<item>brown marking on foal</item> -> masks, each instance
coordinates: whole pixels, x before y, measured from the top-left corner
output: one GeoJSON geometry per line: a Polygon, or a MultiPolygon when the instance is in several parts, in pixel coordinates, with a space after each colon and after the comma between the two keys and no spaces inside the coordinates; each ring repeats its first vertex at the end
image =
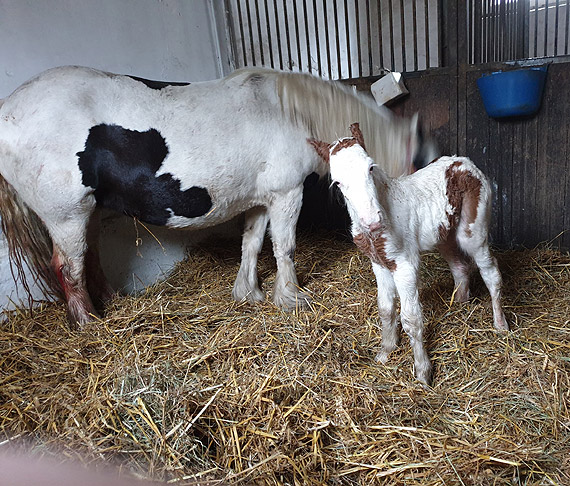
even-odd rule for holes
{"type": "Polygon", "coordinates": [[[447,182],[447,197],[452,209],[452,213],[448,215],[449,228],[446,228],[442,225],[438,228],[441,241],[448,240],[450,230],[456,230],[463,215],[467,224],[466,235],[471,238],[471,231],[469,227],[477,218],[478,206],[481,188],[481,181],[474,176],[468,170],[455,170],[463,165],[461,161],[456,161],[447,168],[445,175],[447,182]]]}
{"type": "Polygon", "coordinates": [[[355,122],[350,127],[351,133],[358,143],[364,150],[366,150],[364,142],[363,135],[359,127],[359,123],[355,122]]]}
{"type": "Polygon", "coordinates": [[[372,237],[361,233],[353,237],[353,240],[357,247],[375,263],[383,266],[392,272],[396,270],[397,266],[395,261],[387,257],[385,248],[386,238],[381,233],[372,237]]]}
{"type": "Polygon", "coordinates": [[[358,141],[354,138],[344,138],[340,140],[334,145],[334,146],[330,154],[331,156],[336,154],[341,150],[352,146],[358,144],[358,141]]]}

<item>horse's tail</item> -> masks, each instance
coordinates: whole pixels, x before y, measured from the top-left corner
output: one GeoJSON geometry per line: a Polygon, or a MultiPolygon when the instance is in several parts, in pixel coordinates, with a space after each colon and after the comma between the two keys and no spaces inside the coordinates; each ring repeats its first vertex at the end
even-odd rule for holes
{"type": "Polygon", "coordinates": [[[21,198],[12,186],[0,174],[0,224],[7,241],[12,275],[16,283],[21,283],[31,303],[32,299],[31,287],[26,276],[26,267],[34,280],[34,283],[47,295],[63,298],[63,290],[51,265],[52,247],[52,242],[46,227],[37,215],[21,198]]]}

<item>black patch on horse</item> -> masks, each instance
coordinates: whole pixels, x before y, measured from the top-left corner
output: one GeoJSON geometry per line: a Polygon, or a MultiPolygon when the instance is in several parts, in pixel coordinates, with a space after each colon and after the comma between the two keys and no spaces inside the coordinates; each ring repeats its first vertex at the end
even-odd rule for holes
{"type": "Polygon", "coordinates": [[[160,90],[166,87],[171,86],[186,86],[190,84],[186,82],[170,82],[158,81],[150,80],[134,76],[127,76],[144,84],[148,87],[152,89],[160,90]]]}
{"type": "Polygon", "coordinates": [[[307,176],[304,181],[303,186],[304,184],[304,189],[310,189],[314,188],[319,180],[319,175],[315,172],[313,172],[307,176]]]}
{"type": "Polygon", "coordinates": [[[180,190],[180,181],[173,178],[171,174],[156,175],[168,153],[168,148],[165,140],[157,130],[153,129],[143,132],[126,129],[120,126],[102,124],[91,127],[85,145],[85,150],[77,153],[83,184],[94,189],[97,206],[118,211],[151,224],[165,225],[172,214],[190,218],[202,216],[212,209],[212,199],[205,188],[195,186],[183,191],[180,190]]]}

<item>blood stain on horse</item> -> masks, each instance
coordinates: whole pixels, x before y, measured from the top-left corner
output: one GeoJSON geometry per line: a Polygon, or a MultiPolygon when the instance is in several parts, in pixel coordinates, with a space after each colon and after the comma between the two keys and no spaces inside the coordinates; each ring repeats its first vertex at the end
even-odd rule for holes
{"type": "Polygon", "coordinates": [[[87,138],[84,151],[77,153],[79,167],[82,173],[82,182],[85,186],[93,188],[97,206],[117,211],[154,225],[166,225],[171,215],[194,218],[206,215],[212,206],[211,198],[206,188],[194,186],[181,192],[180,182],[169,173],[156,175],[168,153],[168,147],[164,138],[156,129],[150,129],[144,132],[126,129],[117,125],[100,124],[92,127],[87,138]]]}

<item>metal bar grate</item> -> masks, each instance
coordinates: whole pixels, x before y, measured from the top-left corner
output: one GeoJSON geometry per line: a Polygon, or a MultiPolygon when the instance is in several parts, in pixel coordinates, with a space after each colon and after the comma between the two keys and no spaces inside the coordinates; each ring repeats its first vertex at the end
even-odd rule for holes
{"type": "Polygon", "coordinates": [[[310,72],[331,79],[342,79],[383,74],[384,70],[397,71],[417,71],[440,66],[438,0],[225,0],[229,36],[235,67],[260,66],[310,72]]]}
{"type": "Polygon", "coordinates": [[[479,63],[517,60],[568,55],[569,20],[570,14],[570,0],[468,0],[469,36],[469,62],[479,63]]]}

